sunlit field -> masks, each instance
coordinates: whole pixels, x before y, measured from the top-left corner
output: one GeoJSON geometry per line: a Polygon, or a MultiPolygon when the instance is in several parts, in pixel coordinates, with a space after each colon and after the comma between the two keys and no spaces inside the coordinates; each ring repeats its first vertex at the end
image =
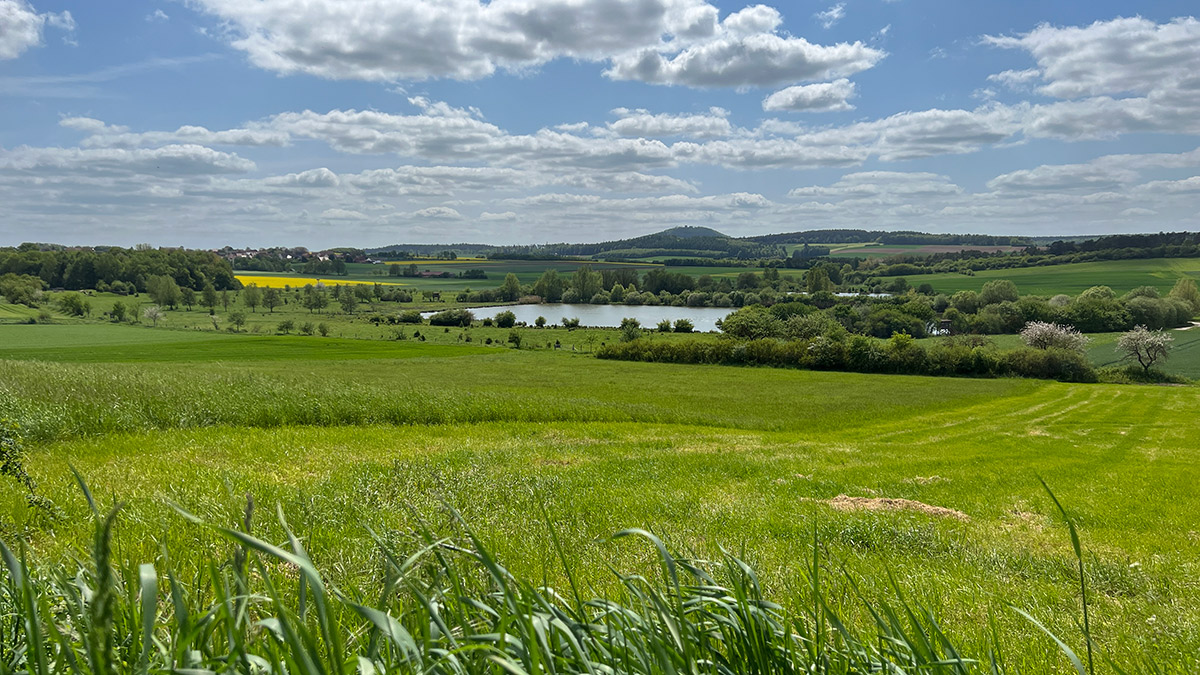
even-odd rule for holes
{"type": "MultiPolygon", "coordinates": [[[[23,428],[38,494],[50,498],[62,516],[49,521],[24,505],[19,484],[6,486],[4,518],[24,525],[32,556],[69,565],[92,546],[90,518],[70,465],[88,481],[102,509],[122,502],[112,543],[120,561],[152,563],[185,579],[230,550],[221,536],[178,515],[177,507],[207,522],[231,524],[250,494],[259,506],[253,531],[266,541],[281,541],[277,505],[332,588],[375,594],[379,569],[372,531],[406,556],[421,546],[413,528],[428,527],[438,536],[461,536],[450,514],[456,512],[510,573],[562,588],[565,568],[586,597],[616,593],[621,585],[607,568],[655,576],[656,554],[650,544],[607,539],[625,527],[655,532],[679,555],[719,561],[722,548],[753,566],[766,598],[799,609],[812,600],[807,571],[816,533],[829,609],[860,630],[874,630],[858,592],[872,603],[905,601],[929,608],[958,649],[982,657],[991,641],[988,620],[1025,668],[1042,671],[1066,664],[1051,639],[1005,604],[1014,603],[1080,650],[1079,597],[1069,533],[1037,477],[1049,483],[1081,527],[1094,638],[1104,653],[1134,668],[1148,652],[1160,662],[1189,663],[1200,645],[1200,589],[1193,583],[1200,546],[1191,520],[1200,507],[1192,487],[1198,466],[1188,438],[1200,401],[1192,387],[1073,385],[1022,380],[945,379],[599,361],[585,354],[311,337],[217,334],[118,326],[0,326],[0,338],[21,361],[0,361],[0,415],[23,428]],[[903,499],[895,509],[870,510],[881,499],[903,499]]],[[[267,574],[287,584],[287,571],[268,559],[267,574]]]]}

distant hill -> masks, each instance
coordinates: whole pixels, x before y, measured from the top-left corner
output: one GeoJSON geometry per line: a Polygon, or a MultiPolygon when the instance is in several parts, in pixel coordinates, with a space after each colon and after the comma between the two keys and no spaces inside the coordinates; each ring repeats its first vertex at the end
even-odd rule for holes
{"type": "Polygon", "coordinates": [[[686,239],[688,238],[701,237],[728,238],[728,236],[711,228],[699,226],[682,226],[671,228],[658,233],[660,235],[673,236],[686,239]]]}
{"type": "Polygon", "coordinates": [[[782,256],[782,249],[777,246],[750,240],[733,238],[711,228],[685,226],[672,228],[655,233],[633,238],[585,244],[563,243],[521,246],[493,246],[477,244],[435,245],[410,245],[402,244],[366,250],[368,255],[387,256],[403,252],[415,255],[435,255],[440,251],[451,250],[460,255],[482,255],[494,258],[551,258],[564,257],[600,259],[673,256],[695,258],[729,258],[748,259],[782,256]]]}
{"type": "Polygon", "coordinates": [[[833,244],[874,243],[885,245],[1010,247],[1043,246],[1058,251],[1091,251],[1104,249],[1141,248],[1194,243],[1198,235],[1190,233],[1166,233],[1065,237],[968,234],[940,234],[911,231],[879,231],[852,229],[823,229],[734,238],[711,228],[685,225],[637,237],[594,243],[561,243],[540,245],[498,246],[483,244],[402,244],[366,250],[367,255],[382,257],[401,258],[406,256],[431,257],[450,250],[460,256],[480,256],[501,259],[554,259],[563,258],[605,260],[644,258],[749,259],[788,258],[786,246],[802,245],[825,246],[833,244]]]}

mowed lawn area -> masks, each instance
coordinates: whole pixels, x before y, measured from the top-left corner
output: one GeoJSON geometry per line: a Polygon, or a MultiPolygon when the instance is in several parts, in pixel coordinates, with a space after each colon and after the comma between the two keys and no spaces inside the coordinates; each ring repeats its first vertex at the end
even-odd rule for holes
{"type": "Polygon", "coordinates": [[[1169,292],[1179,278],[1186,277],[1200,280],[1200,259],[1177,258],[1088,262],[1053,266],[979,271],[973,277],[957,273],[914,275],[905,277],[913,287],[928,283],[938,292],[950,294],[962,290],[979,291],[988,280],[1008,279],[1016,284],[1021,293],[1049,296],[1060,294],[1077,295],[1091,286],[1106,285],[1121,294],[1140,286],[1154,286],[1164,295],[1169,292]]]}
{"type": "MultiPolygon", "coordinates": [[[[418,517],[439,531],[455,530],[445,506],[454,507],[515,573],[562,584],[562,569],[541,511],[544,506],[579,582],[596,594],[614,587],[609,565],[626,572],[653,573],[653,552],[643,545],[606,539],[622,527],[642,527],[662,535],[672,548],[706,559],[728,548],[755,566],[770,598],[788,605],[804,595],[798,571],[810,553],[814,531],[826,555],[830,600],[864,623],[851,580],[870,598],[895,598],[896,588],[933,610],[946,630],[965,645],[982,645],[990,614],[1028,672],[1066,667],[1052,642],[1004,604],[1025,608],[1080,649],[1078,589],[1067,532],[1037,478],[1045,478],[1077,520],[1084,543],[1096,643],[1123,664],[1147,654],[1200,668],[1200,538],[1196,526],[1200,461],[1193,437],[1200,399],[1195,387],[1076,385],[1024,380],[971,380],[599,361],[583,354],[280,336],[199,334],[122,326],[0,326],[0,417],[17,421],[27,433],[30,472],[65,517],[30,532],[31,555],[54,561],[77,556],[91,538],[83,500],[67,465],[78,468],[102,503],[125,502],[114,547],[130,563],[157,560],[165,549],[184,572],[225,551],[215,533],[181,519],[172,503],[214,522],[232,522],[250,493],[260,506],[257,534],[273,542],[284,536],[271,514],[279,504],[332,584],[361,584],[379,571],[367,527],[402,545],[418,517]],[[830,503],[838,497],[899,498],[960,511],[962,519],[914,510],[842,510],[830,503]]],[[[16,485],[5,485],[0,518],[20,521],[28,516],[16,485]]]]}

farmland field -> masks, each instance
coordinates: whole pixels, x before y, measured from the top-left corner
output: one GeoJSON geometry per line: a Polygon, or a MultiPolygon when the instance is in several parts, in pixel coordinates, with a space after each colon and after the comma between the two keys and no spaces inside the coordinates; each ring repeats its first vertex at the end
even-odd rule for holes
{"type": "Polygon", "coordinates": [[[1022,293],[1042,295],[1066,294],[1075,295],[1092,286],[1107,285],[1120,294],[1142,285],[1154,286],[1165,295],[1181,276],[1200,280],[1200,259],[1188,258],[1155,259],[1121,260],[1091,262],[1039,267],[981,271],[972,276],[955,273],[913,275],[905,277],[912,286],[929,283],[936,291],[949,294],[962,290],[980,290],[987,281],[998,279],[1012,280],[1022,293]]]}
{"type": "MultiPolygon", "coordinates": [[[[66,517],[29,534],[32,554],[51,561],[79,555],[91,535],[68,462],[82,471],[103,504],[124,501],[114,546],[123,561],[155,561],[165,546],[184,575],[200,563],[198,552],[223,550],[215,534],[176,515],[172,503],[211,521],[229,522],[247,492],[268,512],[279,504],[332,585],[367,584],[378,568],[366,527],[406,547],[416,514],[440,531],[452,530],[442,503],[455,507],[514,573],[561,583],[562,569],[540,510],[544,506],[580,583],[596,594],[613,588],[606,566],[648,573],[654,556],[645,546],[605,540],[622,527],[644,527],[662,535],[671,547],[705,559],[732,550],[756,567],[769,597],[788,605],[805,595],[799,573],[816,532],[829,562],[829,601],[860,623],[850,579],[869,597],[895,597],[887,573],[908,597],[929,606],[956,641],[979,648],[992,614],[1005,644],[1020,645],[1021,672],[1065,671],[1066,663],[1051,641],[1004,603],[1025,608],[1078,648],[1078,591],[1068,537],[1037,477],[1044,477],[1078,520],[1085,548],[1094,635],[1101,650],[1128,665],[1150,652],[1158,661],[1200,667],[1200,539],[1195,530],[1200,462],[1191,441],[1200,398],[1193,387],[1076,385],[1024,380],[972,380],[613,362],[570,353],[310,337],[221,334],[81,324],[0,327],[0,417],[16,420],[28,434],[30,472],[66,517]],[[829,505],[838,496],[905,499],[962,512],[966,520],[914,511],[840,510],[829,505]]],[[[19,522],[28,516],[11,484],[0,515],[19,522]]],[[[266,514],[255,527],[270,541],[283,534],[266,514]]]]}
{"type": "MultiPolygon", "coordinates": [[[[873,258],[897,255],[927,255],[935,253],[946,253],[972,250],[989,252],[1002,251],[1007,252],[1018,251],[1021,247],[1001,246],[953,245],[917,244],[882,244],[871,242],[864,243],[819,244],[830,248],[830,257],[855,258],[873,258]]],[[[785,246],[786,254],[791,255],[794,251],[803,248],[802,244],[790,244],[785,246]]]]}

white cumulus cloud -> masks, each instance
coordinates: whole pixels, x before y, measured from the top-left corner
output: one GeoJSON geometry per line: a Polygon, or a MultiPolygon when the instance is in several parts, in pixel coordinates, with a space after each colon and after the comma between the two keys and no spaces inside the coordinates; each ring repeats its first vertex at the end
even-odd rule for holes
{"type": "Polygon", "coordinates": [[[194,0],[195,5],[227,22],[233,47],[244,51],[255,66],[281,73],[305,73],[327,78],[385,81],[445,78],[474,81],[501,70],[520,71],[563,58],[611,64],[606,73],[612,79],[706,87],[765,86],[851,74],[875,65],[884,53],[856,42],[824,46],[778,32],[782,19],[777,10],[760,4],[745,8],[719,20],[719,9],[703,0],[385,0],[194,0]]]}
{"type": "Polygon", "coordinates": [[[69,32],[75,30],[75,23],[69,11],[58,13],[39,13],[26,0],[0,0],[0,60],[14,59],[30,48],[40,45],[42,41],[43,29],[47,25],[69,32]]]}
{"type": "Polygon", "coordinates": [[[770,111],[821,112],[850,110],[855,107],[847,101],[855,95],[855,85],[847,79],[843,78],[831,82],[792,86],[773,93],[762,101],[763,110],[770,111]]]}

